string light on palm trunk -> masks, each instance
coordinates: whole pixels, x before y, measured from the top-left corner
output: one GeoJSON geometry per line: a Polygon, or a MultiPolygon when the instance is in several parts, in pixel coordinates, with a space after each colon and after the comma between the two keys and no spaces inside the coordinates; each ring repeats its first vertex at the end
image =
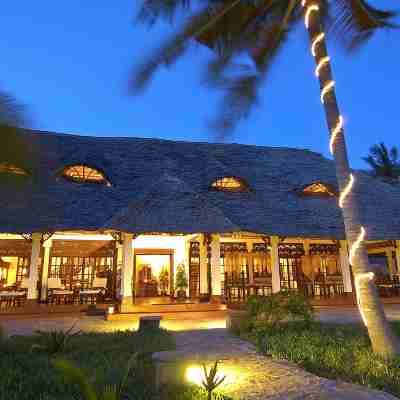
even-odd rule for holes
{"type": "MultiPolygon", "coordinates": [[[[325,56],[318,51],[325,37],[325,32],[318,32],[311,40],[311,54],[315,57],[317,66],[315,70],[316,77],[319,78],[322,70],[329,67],[330,60],[329,56],[325,56]]],[[[366,319],[361,306],[360,293],[361,283],[367,281],[373,280],[374,276],[373,272],[359,273],[355,274],[355,284],[357,303],[364,323],[366,324],[366,319]]],[[[311,0],[302,0],[301,4],[305,10],[304,19],[305,17],[305,25],[308,30],[313,13],[319,13],[319,6],[311,0]]],[[[343,129],[344,122],[343,117],[339,114],[335,127],[331,130],[330,139],[330,151],[333,156],[335,152],[336,141],[343,129]]],[[[353,265],[357,253],[366,236],[365,228],[361,227],[360,232],[357,238],[353,243],[350,249],[349,258],[350,265],[353,265]]],[[[343,209],[346,198],[350,195],[355,183],[355,177],[350,173],[348,182],[339,195],[339,206],[343,209]]],[[[329,94],[334,91],[335,84],[335,80],[324,80],[321,86],[321,102],[325,104],[326,99],[329,94]]]]}
{"type": "Polygon", "coordinates": [[[365,281],[369,282],[373,280],[374,278],[374,273],[372,272],[369,272],[365,273],[360,273],[355,275],[355,282],[356,294],[357,304],[360,311],[360,314],[362,318],[364,325],[367,325],[367,321],[365,315],[363,311],[361,300],[360,292],[361,288],[361,283],[365,281]]]}
{"type": "Polygon", "coordinates": [[[316,77],[319,77],[320,72],[323,66],[328,65],[329,65],[330,58],[328,56],[321,58],[321,59],[318,64],[315,70],[315,73],[316,77]]]}
{"type": "Polygon", "coordinates": [[[325,37],[325,34],[322,32],[316,36],[315,39],[313,39],[311,46],[311,52],[314,57],[316,56],[316,52],[317,46],[325,37]]]}

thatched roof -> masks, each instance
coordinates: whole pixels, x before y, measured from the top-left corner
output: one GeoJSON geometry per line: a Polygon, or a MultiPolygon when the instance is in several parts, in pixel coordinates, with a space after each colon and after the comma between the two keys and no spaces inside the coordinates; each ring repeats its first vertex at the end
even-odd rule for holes
{"type": "MultiPolygon", "coordinates": [[[[298,196],[298,189],[318,180],[337,188],[333,162],[316,153],[307,150],[240,145],[179,142],[153,139],[88,137],[32,131],[26,131],[27,138],[40,152],[40,164],[36,173],[37,183],[30,179],[17,185],[0,181],[0,232],[17,233],[62,231],[69,230],[118,230],[135,233],[166,232],[184,233],[244,231],[271,235],[344,239],[344,229],[336,198],[317,198],[298,196]],[[90,165],[104,172],[113,185],[79,184],[65,180],[57,175],[64,167],[76,163],[90,165]],[[223,176],[236,176],[245,180],[252,190],[245,193],[229,193],[209,191],[210,183],[223,176]]],[[[356,173],[358,177],[356,189],[360,195],[362,223],[367,227],[369,240],[387,240],[400,239],[400,188],[370,177],[364,173],[356,173]]]]}

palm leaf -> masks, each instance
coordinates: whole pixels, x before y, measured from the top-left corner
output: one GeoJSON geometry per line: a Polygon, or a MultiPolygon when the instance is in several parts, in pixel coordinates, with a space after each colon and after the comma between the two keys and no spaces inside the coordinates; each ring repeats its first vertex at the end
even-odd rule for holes
{"type": "Polygon", "coordinates": [[[164,19],[172,22],[175,16],[179,10],[190,11],[192,0],[144,0],[140,8],[137,16],[137,20],[145,23],[151,26],[159,20],[164,19]]]}
{"type": "Polygon", "coordinates": [[[380,10],[373,7],[365,0],[337,0],[332,2],[331,6],[332,26],[333,32],[340,38],[347,49],[351,50],[362,44],[371,37],[374,31],[383,28],[393,28],[397,27],[393,20],[397,14],[393,11],[385,10],[380,10]]]}
{"type": "Polygon", "coordinates": [[[220,111],[210,126],[220,139],[224,140],[226,137],[231,136],[233,131],[239,122],[249,116],[251,111],[258,103],[262,83],[266,78],[272,64],[281,49],[287,38],[287,31],[283,25],[278,23],[273,23],[268,26],[264,26],[263,35],[263,40],[258,47],[254,48],[252,56],[256,70],[250,71],[237,77],[231,79],[221,78],[217,81],[225,83],[224,94],[221,103],[220,111]]]}
{"type": "Polygon", "coordinates": [[[208,14],[206,10],[202,10],[195,15],[184,25],[182,29],[162,44],[158,49],[154,51],[133,71],[130,83],[130,88],[133,93],[141,92],[147,86],[158,69],[162,66],[169,66],[175,63],[178,59],[184,55],[190,44],[190,40],[196,32],[200,30],[202,26],[204,26],[208,20],[208,14]]]}

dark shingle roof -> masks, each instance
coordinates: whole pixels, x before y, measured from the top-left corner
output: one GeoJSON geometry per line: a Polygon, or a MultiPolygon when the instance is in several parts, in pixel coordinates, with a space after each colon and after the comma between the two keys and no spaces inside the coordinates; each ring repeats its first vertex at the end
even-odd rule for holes
{"type": "MultiPolygon", "coordinates": [[[[26,131],[27,137],[40,152],[40,163],[37,174],[39,181],[35,185],[30,181],[16,189],[10,184],[0,183],[0,232],[17,233],[63,230],[102,230],[113,229],[137,233],[160,232],[221,232],[246,231],[265,234],[344,239],[344,229],[336,198],[319,198],[301,197],[295,191],[317,180],[337,187],[333,162],[316,153],[307,150],[263,147],[233,144],[218,144],[179,142],[154,139],[89,137],[33,131],[26,131]],[[113,185],[77,184],[56,176],[65,165],[83,163],[104,170],[113,185]],[[247,193],[222,193],[208,190],[210,183],[222,176],[235,176],[243,178],[253,190],[247,193]]],[[[368,240],[400,239],[400,188],[370,177],[364,173],[357,173],[357,190],[360,194],[361,218],[368,230],[368,240]]]]}

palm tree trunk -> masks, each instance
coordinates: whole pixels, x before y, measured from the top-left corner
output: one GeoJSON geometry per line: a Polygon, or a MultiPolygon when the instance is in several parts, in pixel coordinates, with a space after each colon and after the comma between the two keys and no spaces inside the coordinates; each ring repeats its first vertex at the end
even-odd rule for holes
{"type": "MultiPolygon", "coordinates": [[[[356,192],[353,187],[341,205],[345,228],[346,238],[351,249],[355,250],[351,261],[360,312],[368,331],[374,352],[390,357],[400,353],[400,345],[385,316],[384,309],[371,275],[372,271],[368,261],[368,255],[366,247],[360,236],[362,229],[356,192]]],[[[339,130],[341,118],[333,84],[333,79],[326,44],[323,33],[323,25],[319,13],[318,2],[310,0],[303,0],[306,25],[308,29],[312,51],[317,67],[316,73],[319,79],[321,94],[321,99],[324,105],[325,115],[331,137],[331,147],[335,162],[338,185],[341,193],[345,190],[349,183],[351,172],[348,159],[343,127],[339,130]]]]}

